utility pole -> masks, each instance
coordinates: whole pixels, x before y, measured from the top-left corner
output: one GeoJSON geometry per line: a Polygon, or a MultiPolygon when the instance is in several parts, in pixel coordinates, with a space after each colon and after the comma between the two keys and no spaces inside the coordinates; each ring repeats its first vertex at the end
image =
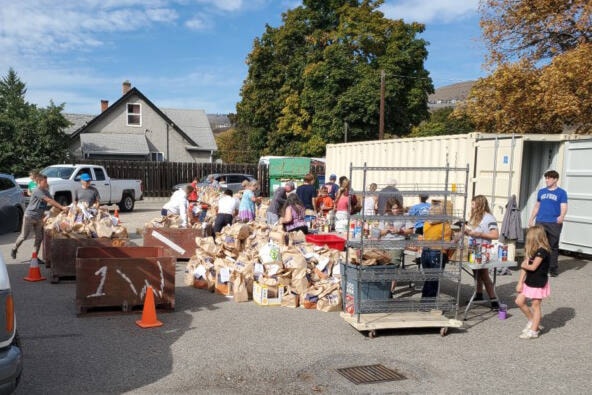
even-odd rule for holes
{"type": "Polygon", "coordinates": [[[348,125],[347,121],[344,121],[344,143],[347,143],[348,131],[348,125]]]}
{"type": "Polygon", "coordinates": [[[379,132],[378,139],[380,140],[384,139],[384,128],[385,116],[384,111],[385,113],[385,71],[381,69],[380,98],[379,119],[379,132]]]}

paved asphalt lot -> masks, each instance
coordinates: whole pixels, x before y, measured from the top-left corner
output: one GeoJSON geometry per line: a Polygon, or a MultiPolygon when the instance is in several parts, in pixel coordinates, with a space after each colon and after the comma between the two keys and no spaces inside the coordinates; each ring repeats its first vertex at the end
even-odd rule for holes
{"type": "MultiPolygon", "coordinates": [[[[458,393],[591,393],[590,373],[592,354],[592,316],[589,302],[592,298],[592,266],[584,260],[562,255],[560,276],[551,280],[552,296],[544,302],[543,335],[534,341],[517,338],[526,321],[513,303],[517,274],[498,277],[498,294],[510,306],[508,319],[503,321],[484,306],[472,310],[463,330],[450,330],[446,337],[441,337],[438,329],[380,330],[377,338],[371,339],[355,330],[342,320],[339,314],[277,307],[260,307],[251,302],[238,304],[226,298],[182,285],[184,263],[177,264],[176,312],[158,314],[164,326],[152,329],[141,329],[134,324],[140,314],[89,315],[79,318],[75,314],[75,283],[71,281],[58,284],[24,282],[33,241],[24,242],[17,261],[10,259],[10,249],[18,235],[13,233],[0,235],[0,250],[7,261],[16,301],[17,320],[24,351],[24,375],[16,394],[47,394],[122,393],[142,394],[195,393],[236,394],[253,393],[326,394],[458,393]],[[354,385],[337,373],[335,368],[381,363],[407,376],[406,380],[374,384],[354,385]]],[[[135,230],[157,214],[164,200],[138,201],[135,213],[120,215],[135,240],[142,243],[135,230]]],[[[463,300],[467,299],[471,291],[469,276],[463,276],[463,300]]]]}

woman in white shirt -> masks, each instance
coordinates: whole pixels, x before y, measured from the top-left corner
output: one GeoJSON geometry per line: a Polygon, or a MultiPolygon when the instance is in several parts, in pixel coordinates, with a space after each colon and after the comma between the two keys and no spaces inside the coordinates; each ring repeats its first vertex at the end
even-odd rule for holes
{"type": "MultiPolygon", "coordinates": [[[[486,196],[478,195],[472,199],[471,206],[471,211],[470,218],[468,222],[469,226],[465,228],[465,233],[474,239],[476,245],[489,244],[493,239],[498,239],[499,235],[498,227],[496,219],[491,213],[486,196]]],[[[474,274],[477,278],[476,293],[475,300],[483,300],[483,285],[488,294],[492,309],[496,310],[499,309],[499,305],[488,269],[474,270],[474,274]]]]}

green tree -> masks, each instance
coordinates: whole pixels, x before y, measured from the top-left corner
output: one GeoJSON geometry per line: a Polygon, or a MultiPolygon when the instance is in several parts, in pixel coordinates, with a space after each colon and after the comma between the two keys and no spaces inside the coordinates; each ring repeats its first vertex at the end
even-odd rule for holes
{"type": "Polygon", "coordinates": [[[0,81],[0,170],[18,174],[26,174],[30,169],[42,168],[50,164],[65,161],[68,150],[68,144],[67,137],[63,131],[69,124],[62,114],[64,105],[56,106],[52,101],[47,108],[40,108],[25,101],[26,86],[11,67],[7,74],[0,81]]]}
{"type": "Polygon", "coordinates": [[[431,111],[429,120],[421,122],[418,126],[413,127],[410,137],[421,137],[460,134],[464,134],[474,132],[475,128],[472,122],[466,115],[456,116],[453,115],[453,107],[442,108],[431,111]]]}
{"type": "Polygon", "coordinates": [[[378,133],[381,70],[386,72],[385,135],[403,136],[409,133],[412,125],[416,125],[428,117],[427,95],[433,92],[433,85],[423,64],[427,56],[426,42],[415,37],[424,30],[424,25],[387,19],[378,9],[383,0],[338,0],[322,1],[304,0],[302,5],[283,14],[283,25],[277,28],[267,27],[262,36],[256,39],[247,60],[250,70],[241,90],[242,99],[237,106],[238,136],[257,156],[264,154],[319,156],[324,155],[326,143],[342,142],[344,138],[344,122],[348,124],[348,141],[377,139],[378,133]]]}

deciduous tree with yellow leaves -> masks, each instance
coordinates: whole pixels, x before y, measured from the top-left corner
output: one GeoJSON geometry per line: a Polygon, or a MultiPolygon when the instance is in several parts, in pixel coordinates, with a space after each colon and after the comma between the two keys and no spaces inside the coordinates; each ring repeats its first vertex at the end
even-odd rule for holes
{"type": "Polygon", "coordinates": [[[581,133],[592,133],[592,45],[592,3],[588,0],[481,0],[480,7],[483,34],[489,53],[486,64],[493,71],[490,76],[479,80],[474,86],[465,105],[457,109],[456,114],[468,114],[480,131],[503,133],[559,133],[570,131],[581,133]]]}

